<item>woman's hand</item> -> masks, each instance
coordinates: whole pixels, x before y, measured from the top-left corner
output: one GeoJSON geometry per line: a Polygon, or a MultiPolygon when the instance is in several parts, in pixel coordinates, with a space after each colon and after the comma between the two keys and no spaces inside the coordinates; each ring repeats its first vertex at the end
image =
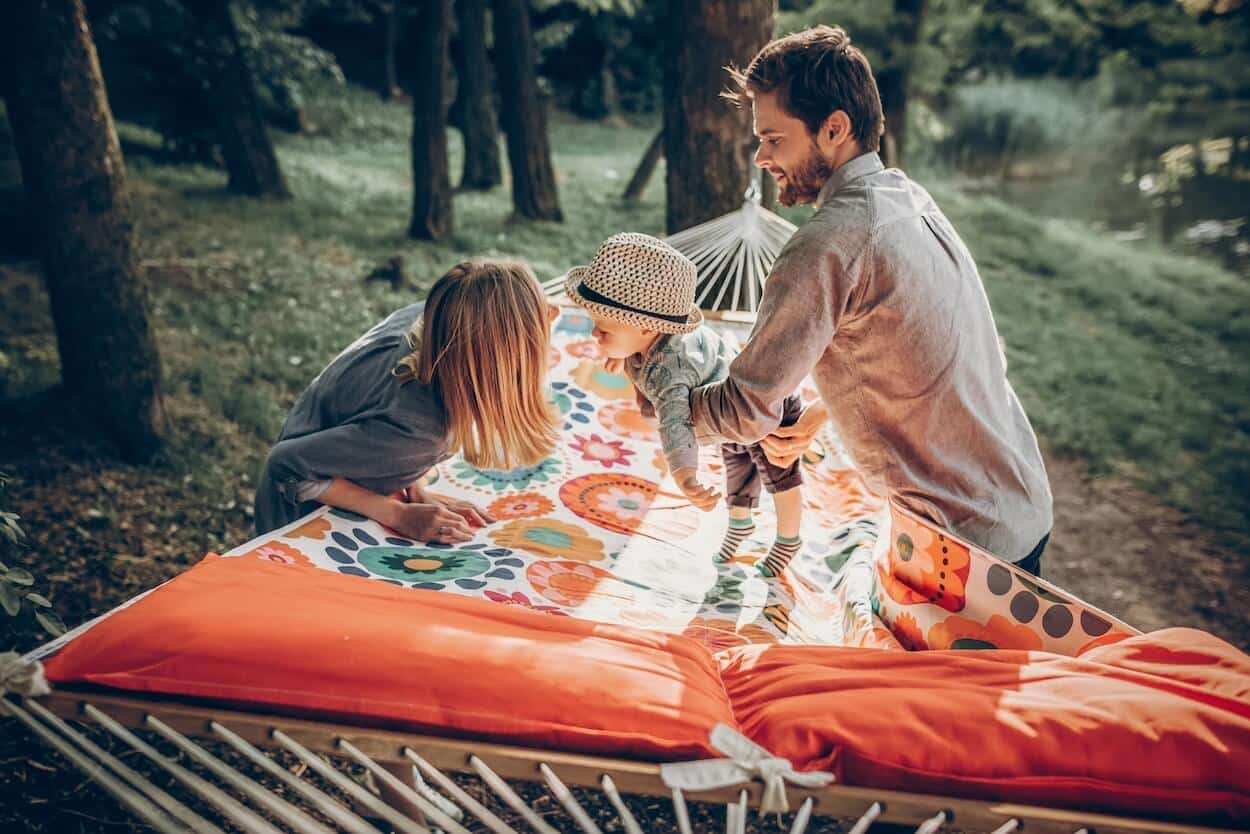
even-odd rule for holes
{"type": "Polygon", "coordinates": [[[403,536],[419,541],[455,544],[469,541],[474,535],[469,525],[461,515],[438,503],[405,503],[397,501],[391,503],[385,519],[378,520],[403,536]]]}
{"type": "Polygon", "coordinates": [[[423,492],[423,501],[440,505],[461,517],[473,527],[483,527],[497,520],[485,510],[471,502],[451,497],[427,492],[423,492]]]}
{"type": "Polygon", "coordinates": [[[779,427],[772,433],[759,442],[771,464],[778,467],[788,467],[806,452],[815,437],[828,418],[828,413],[822,401],[818,400],[807,406],[794,424],[787,427],[779,427]]]}

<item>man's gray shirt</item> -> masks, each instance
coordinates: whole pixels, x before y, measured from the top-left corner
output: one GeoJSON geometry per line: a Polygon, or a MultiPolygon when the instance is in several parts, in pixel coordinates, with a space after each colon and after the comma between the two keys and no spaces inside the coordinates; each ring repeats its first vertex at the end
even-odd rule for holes
{"type": "Polygon", "coordinates": [[[821,191],[815,215],[796,232],[780,254],[767,280],[753,333],[723,381],[695,390],[691,409],[699,436],[716,435],[741,443],[756,443],[779,425],[784,400],[811,373],[836,428],[871,488],[1002,558],[1016,562],[1030,553],[1052,526],[1052,497],[1037,440],[1009,381],[987,295],[969,251],[927,192],[898,169],[885,169],[876,153],[866,153],[837,169],[821,191]]]}

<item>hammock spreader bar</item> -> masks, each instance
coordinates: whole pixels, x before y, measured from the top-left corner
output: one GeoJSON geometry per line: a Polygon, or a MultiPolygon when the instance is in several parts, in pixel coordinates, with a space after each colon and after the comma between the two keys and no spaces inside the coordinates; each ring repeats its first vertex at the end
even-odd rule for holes
{"type": "MultiPolygon", "coordinates": [[[[127,728],[142,728],[159,735],[220,782],[298,834],[325,834],[330,829],[203,748],[195,737],[222,741],[332,821],[336,830],[359,834],[376,834],[377,829],[342,805],[341,801],[275,763],[254,745],[255,740],[287,751],[356,803],[400,831],[425,834],[431,825],[451,834],[468,834],[462,808],[497,834],[522,834],[464,791],[441,767],[478,775],[486,789],[525,820],[525,829],[550,834],[556,830],[519,796],[504,778],[545,782],[551,795],[586,834],[601,830],[567,785],[602,790],[627,834],[644,832],[620,795],[618,783],[632,793],[671,796],[679,832],[693,834],[683,789],[664,785],[658,765],[482,743],[472,743],[304,720],[264,716],[126,696],[54,692],[43,700],[0,698],[0,715],[9,714],[117,799],[130,812],[162,834],[222,834],[221,830],[96,744],[64,718],[89,719],[103,731],[122,740],[217,809],[240,830],[269,834],[279,829],[226,792],[167,757],[127,728]],[[323,755],[329,753],[359,765],[411,804],[422,819],[413,820],[337,770],[323,755]],[[424,780],[416,790],[397,778],[388,764],[414,764],[424,780]],[[453,798],[434,792],[431,784],[453,798]]],[[[849,834],[865,834],[877,820],[912,823],[917,834],[936,834],[957,819],[962,830],[1010,834],[1023,830],[1062,834],[1153,832],[1157,834],[1228,834],[1228,830],[1091,813],[833,785],[817,788],[790,786],[803,797],[788,831],[803,834],[818,808],[824,816],[859,816],[849,834]]],[[[726,834],[742,834],[752,805],[759,807],[765,793],[757,781],[745,787],[699,791],[701,800],[726,802],[726,834]]]]}

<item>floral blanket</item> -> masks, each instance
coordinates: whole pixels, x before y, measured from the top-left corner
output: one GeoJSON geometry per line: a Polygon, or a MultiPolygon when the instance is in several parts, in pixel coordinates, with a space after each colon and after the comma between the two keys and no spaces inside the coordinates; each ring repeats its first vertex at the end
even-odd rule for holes
{"type": "MultiPolygon", "coordinates": [[[[552,393],[563,420],[563,442],[555,455],[536,466],[509,471],[480,470],[457,458],[440,466],[432,490],[472,500],[487,507],[499,522],[480,530],[474,541],[451,547],[409,541],[373,522],[348,512],[323,508],[289,526],[246,543],[225,555],[314,564],[325,569],[408,587],[461,594],[547,613],[686,634],[715,650],[747,643],[794,643],[895,647],[899,645],[874,612],[874,556],[879,528],[889,520],[884,505],[865,490],[834,435],[826,432],[805,459],[803,549],[780,579],[764,579],[755,569],[773,539],[776,522],[767,492],[756,517],[756,531],[728,564],[714,560],[728,522],[723,507],[707,514],[688,506],[670,478],[655,432],[639,412],[626,378],[604,372],[588,315],[567,307],[555,327],[550,363],[552,393]]],[[[710,483],[724,478],[716,449],[704,448],[701,464],[710,483]]],[[[735,339],[744,335],[740,325],[714,325],[735,339]]],[[[804,399],[815,398],[815,391],[805,386],[804,399]]]]}

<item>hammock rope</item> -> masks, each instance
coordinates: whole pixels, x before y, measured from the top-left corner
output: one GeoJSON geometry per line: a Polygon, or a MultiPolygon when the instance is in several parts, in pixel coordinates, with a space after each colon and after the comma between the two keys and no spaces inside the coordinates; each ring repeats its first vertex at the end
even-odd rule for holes
{"type": "MultiPolygon", "coordinates": [[[[758,310],[764,283],[778,255],[797,227],[785,219],[763,207],[761,201],[763,171],[756,169],[740,209],[673,234],[664,240],[695,262],[699,275],[696,291],[696,303],[699,308],[753,313],[758,310]]],[[[556,297],[564,291],[564,275],[542,283],[547,296],[556,297]]]]}

